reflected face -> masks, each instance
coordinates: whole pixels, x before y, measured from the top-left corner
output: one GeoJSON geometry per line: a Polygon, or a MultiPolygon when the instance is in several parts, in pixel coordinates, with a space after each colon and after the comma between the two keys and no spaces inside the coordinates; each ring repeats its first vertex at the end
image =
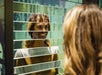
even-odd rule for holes
{"type": "Polygon", "coordinates": [[[46,22],[38,22],[40,23],[36,23],[36,25],[34,27],[34,32],[32,34],[32,38],[35,39],[45,39],[47,35],[48,31],[48,23],[46,22]]]}
{"type": "Polygon", "coordinates": [[[47,16],[43,15],[37,15],[35,19],[33,17],[33,19],[35,23],[33,27],[35,28],[33,28],[34,32],[32,34],[32,38],[35,39],[45,39],[47,35],[49,28],[49,20],[47,16]]]}

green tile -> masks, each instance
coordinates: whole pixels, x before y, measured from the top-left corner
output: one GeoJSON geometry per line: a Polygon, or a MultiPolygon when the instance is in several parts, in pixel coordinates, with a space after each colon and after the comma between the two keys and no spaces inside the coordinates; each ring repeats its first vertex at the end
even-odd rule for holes
{"type": "Polygon", "coordinates": [[[23,7],[23,4],[21,3],[14,3],[13,6],[13,10],[16,11],[20,11],[18,12],[22,11],[23,7]]]}
{"type": "Polygon", "coordinates": [[[79,0],[79,3],[82,3],[83,0],[79,0]]]}
{"type": "Polygon", "coordinates": [[[65,5],[65,7],[67,10],[73,8],[75,5],[75,3],[70,2],[66,2],[65,5]]]}
{"type": "Polygon", "coordinates": [[[99,5],[102,9],[102,0],[99,0],[99,5]]]}
{"type": "Polygon", "coordinates": [[[78,2],[80,0],[67,0],[73,2],[78,2]]]}

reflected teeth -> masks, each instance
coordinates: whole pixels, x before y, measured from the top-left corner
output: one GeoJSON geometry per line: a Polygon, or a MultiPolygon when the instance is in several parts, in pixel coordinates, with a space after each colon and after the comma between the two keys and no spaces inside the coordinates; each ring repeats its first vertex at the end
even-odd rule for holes
{"type": "Polygon", "coordinates": [[[47,34],[42,34],[40,35],[45,36],[47,34]]]}

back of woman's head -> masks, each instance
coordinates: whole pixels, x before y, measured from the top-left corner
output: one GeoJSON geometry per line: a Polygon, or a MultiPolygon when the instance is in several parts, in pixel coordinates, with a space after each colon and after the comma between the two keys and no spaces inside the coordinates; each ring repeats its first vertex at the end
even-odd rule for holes
{"type": "Polygon", "coordinates": [[[67,14],[64,21],[64,27],[63,25],[64,31],[64,41],[65,57],[65,73],[68,72],[70,73],[68,74],[75,75],[100,75],[102,74],[101,70],[102,72],[102,12],[98,7],[98,6],[91,4],[89,5],[84,5],[78,6],[70,10],[67,14]]]}

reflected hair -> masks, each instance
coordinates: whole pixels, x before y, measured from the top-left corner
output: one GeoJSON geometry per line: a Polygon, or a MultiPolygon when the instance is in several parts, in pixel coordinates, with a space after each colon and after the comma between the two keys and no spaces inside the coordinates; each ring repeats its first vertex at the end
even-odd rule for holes
{"type": "Polygon", "coordinates": [[[64,37],[63,36],[64,40],[64,48],[65,58],[64,62],[65,60],[64,74],[67,75],[68,72],[68,75],[101,75],[102,73],[102,10],[97,6],[93,4],[87,5],[84,4],[84,5],[77,6],[70,10],[66,15],[64,21],[63,27],[64,37]]]}

